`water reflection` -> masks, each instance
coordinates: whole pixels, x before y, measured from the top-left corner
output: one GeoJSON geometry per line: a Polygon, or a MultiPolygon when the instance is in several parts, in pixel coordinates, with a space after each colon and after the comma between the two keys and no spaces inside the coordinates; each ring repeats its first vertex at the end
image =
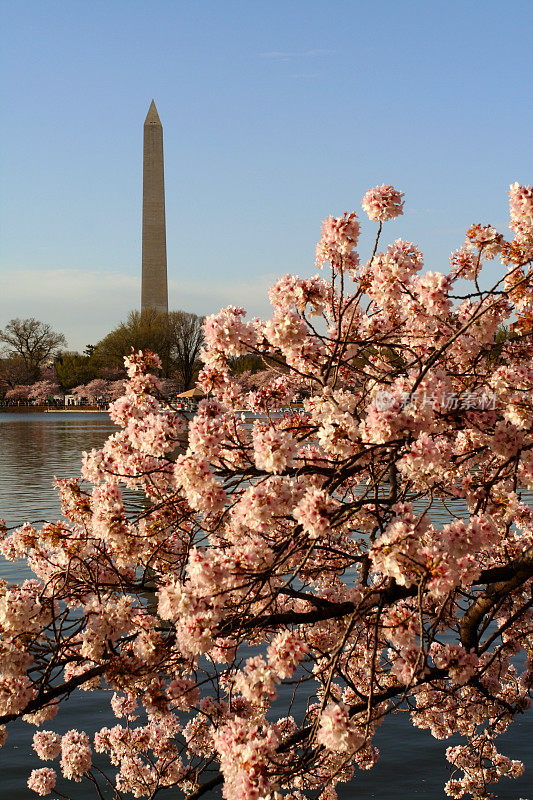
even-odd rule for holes
{"type": "MultiPolygon", "coordinates": [[[[61,512],[53,479],[79,476],[82,451],[102,446],[106,438],[117,429],[107,414],[75,413],[31,413],[27,414],[0,414],[0,515],[9,527],[19,525],[23,522],[34,522],[57,519],[61,512]]],[[[20,563],[0,561],[0,576],[12,582],[30,577],[31,573],[20,563]]]]}
{"type": "Polygon", "coordinates": [[[54,477],[66,477],[79,475],[82,451],[101,446],[105,440],[116,428],[106,414],[47,414],[0,414],[0,507],[7,524],[18,524],[24,520],[57,516],[58,510],[56,491],[53,486],[54,477]]]}

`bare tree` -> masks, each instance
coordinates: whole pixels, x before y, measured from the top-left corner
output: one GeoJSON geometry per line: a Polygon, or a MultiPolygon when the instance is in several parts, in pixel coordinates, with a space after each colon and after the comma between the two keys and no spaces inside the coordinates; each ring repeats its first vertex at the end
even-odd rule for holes
{"type": "Polygon", "coordinates": [[[31,382],[32,378],[29,374],[25,364],[20,356],[0,358],[0,393],[6,390],[12,389],[16,386],[24,385],[31,382]]]}
{"type": "Polygon", "coordinates": [[[192,313],[179,310],[170,312],[168,316],[168,336],[169,356],[175,376],[181,381],[185,390],[191,388],[198,365],[199,355],[203,340],[203,326],[204,318],[192,313]]]}
{"type": "Polygon", "coordinates": [[[44,323],[33,318],[23,319],[16,318],[9,321],[3,330],[0,330],[0,342],[4,343],[4,353],[9,357],[20,357],[24,364],[29,374],[33,378],[38,377],[40,369],[50,357],[56,354],[61,346],[66,346],[67,342],[63,334],[54,331],[48,323],[44,323]]]}

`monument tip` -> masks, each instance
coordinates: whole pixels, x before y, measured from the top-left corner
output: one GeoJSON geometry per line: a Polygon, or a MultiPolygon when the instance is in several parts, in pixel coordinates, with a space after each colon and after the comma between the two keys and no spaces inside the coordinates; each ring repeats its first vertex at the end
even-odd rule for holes
{"type": "Polygon", "coordinates": [[[145,124],[161,124],[155,104],[154,100],[152,99],[148,112],[145,122],[145,124]]]}

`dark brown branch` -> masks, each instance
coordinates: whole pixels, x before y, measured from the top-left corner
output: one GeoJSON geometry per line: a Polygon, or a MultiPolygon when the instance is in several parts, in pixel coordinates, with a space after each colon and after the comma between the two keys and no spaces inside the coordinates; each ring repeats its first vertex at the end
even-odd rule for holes
{"type": "Polygon", "coordinates": [[[461,642],[467,651],[473,648],[477,651],[479,642],[478,635],[478,628],[484,615],[500,600],[524,583],[533,576],[533,560],[529,559],[520,560],[514,563],[514,574],[509,580],[496,582],[488,585],[487,590],[479,596],[466,612],[461,621],[460,632],[461,642]],[[517,567],[518,562],[524,566],[517,567]]]}
{"type": "Polygon", "coordinates": [[[208,791],[223,783],[223,777],[220,773],[215,776],[205,783],[198,787],[198,789],[186,796],[185,800],[196,800],[204,795],[208,791]]]}
{"type": "Polygon", "coordinates": [[[16,713],[7,714],[0,716],[0,725],[42,708],[52,700],[65,694],[69,694],[80,685],[93,678],[103,674],[108,667],[108,664],[102,664],[88,670],[82,674],[74,677],[62,684],[52,688],[45,692],[40,693],[32,700],[27,704],[25,708],[16,713]]]}

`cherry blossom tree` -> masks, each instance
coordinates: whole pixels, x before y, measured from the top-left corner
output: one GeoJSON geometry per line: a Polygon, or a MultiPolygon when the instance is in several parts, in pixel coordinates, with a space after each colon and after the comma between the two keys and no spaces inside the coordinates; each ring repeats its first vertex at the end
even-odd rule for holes
{"type": "Polygon", "coordinates": [[[115,400],[123,396],[125,389],[125,383],[123,379],[119,379],[110,381],[107,392],[109,397],[114,400],[115,400]]]}
{"type": "Polygon", "coordinates": [[[97,378],[84,385],[77,386],[72,390],[72,394],[76,396],[85,398],[91,402],[93,402],[109,394],[109,388],[110,382],[103,379],[97,378]]]}
{"type": "Polygon", "coordinates": [[[6,559],[26,559],[36,578],[0,589],[0,724],[20,718],[37,727],[32,748],[44,762],[59,758],[59,766],[34,769],[27,783],[40,796],[53,792],[58,770],[70,781],[91,780],[102,798],[108,784],[93,763],[93,751],[109,757],[113,798],[168,796],[205,797],[219,785],[226,800],[334,800],[337,785],[377,762],[374,732],[398,711],[440,740],[459,733],[462,742],[445,749],[452,774],[445,788],[448,797],[488,798],[492,782],[522,774],[523,765],[498,751],[498,737],[528,708],[533,678],[532,648],[533,510],[522,493],[533,490],[533,345],[528,334],[499,341],[498,326],[533,309],[533,189],[515,184],[510,188],[511,240],[489,226],[472,225],[447,274],[423,270],[422,254],[414,244],[400,240],[381,246],[383,224],[403,213],[403,194],[385,184],[366,193],[362,206],[378,230],[373,253],[362,264],[356,251],[360,224],[354,212],[324,221],[316,265],[330,274],[303,279],[287,274],[269,292],[275,311],[269,321],[246,321],[243,309],[229,307],[205,320],[201,385],[207,396],[188,425],[186,446],[178,449],[187,423],[158,401],[157,357],[147,352],[128,356],[126,394],[111,405],[110,414],[120,429],[99,449],[83,455],[82,477],[92,488],[75,479],[57,481],[65,519],[36,528],[28,524],[3,534],[2,551],[6,559]],[[117,723],[94,734],[73,730],[62,737],[49,728],[61,705],[76,688],[107,690],[117,723]],[[257,389],[248,392],[231,373],[227,360],[249,354],[263,356],[277,373],[257,389]],[[312,387],[297,425],[276,410],[288,406],[301,387],[312,387]],[[142,490],[147,499],[140,512],[128,509],[121,487],[142,490]],[[491,288],[482,288],[484,264],[498,258],[502,274],[491,288]],[[301,701],[277,715],[275,698],[285,690],[301,701]],[[438,527],[434,514],[448,508],[451,521],[438,527]],[[240,415],[243,407],[255,413],[254,422],[240,415]]]}
{"type": "Polygon", "coordinates": [[[6,400],[14,401],[19,400],[25,400],[29,398],[29,391],[33,388],[29,385],[16,385],[7,391],[4,396],[6,400]]]}
{"type": "Polygon", "coordinates": [[[58,394],[63,394],[57,382],[49,380],[42,380],[35,383],[28,388],[28,397],[38,401],[46,401],[51,397],[58,394]]]}

